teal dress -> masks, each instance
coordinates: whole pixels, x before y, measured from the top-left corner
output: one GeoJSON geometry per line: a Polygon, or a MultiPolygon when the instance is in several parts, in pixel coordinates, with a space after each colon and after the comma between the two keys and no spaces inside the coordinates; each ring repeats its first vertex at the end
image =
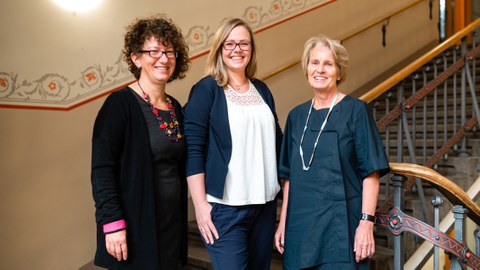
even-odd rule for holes
{"type": "MultiPolygon", "coordinates": [[[[356,264],[353,249],[355,231],[358,226],[361,213],[363,179],[374,171],[379,171],[381,177],[388,172],[389,167],[383,144],[370,111],[366,103],[346,95],[341,101],[334,106],[327,123],[320,137],[310,169],[304,172],[299,151],[300,142],[311,101],[299,105],[290,112],[287,120],[280,158],[280,177],[290,181],[285,237],[284,269],[302,269],[307,268],[336,269],[362,269],[366,262],[356,264]]],[[[328,109],[312,110],[302,145],[305,164],[308,164],[319,130],[328,112],[328,109]]]]}

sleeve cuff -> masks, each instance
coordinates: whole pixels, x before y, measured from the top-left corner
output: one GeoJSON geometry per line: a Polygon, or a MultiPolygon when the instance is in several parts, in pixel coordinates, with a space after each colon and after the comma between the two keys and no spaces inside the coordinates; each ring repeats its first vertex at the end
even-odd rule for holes
{"type": "Polygon", "coordinates": [[[126,228],[126,224],[124,219],[123,219],[121,220],[120,220],[108,223],[103,225],[103,231],[105,234],[110,233],[121,230],[126,228]]]}

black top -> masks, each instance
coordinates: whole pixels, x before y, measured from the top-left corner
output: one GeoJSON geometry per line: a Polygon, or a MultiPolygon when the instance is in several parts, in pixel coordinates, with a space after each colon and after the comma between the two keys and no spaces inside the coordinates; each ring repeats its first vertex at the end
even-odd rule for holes
{"type": "MultiPolygon", "coordinates": [[[[146,120],[150,137],[150,143],[152,151],[154,180],[155,187],[157,227],[158,235],[157,233],[158,242],[161,251],[159,255],[160,269],[165,270],[172,269],[176,269],[180,258],[181,242],[181,224],[182,220],[181,201],[181,178],[179,172],[184,166],[180,166],[183,161],[185,150],[185,142],[183,139],[176,142],[170,141],[165,131],[160,128],[158,120],[153,113],[149,105],[135,92],[132,90],[139,103],[146,120]]],[[[168,122],[170,122],[170,115],[169,111],[157,109],[160,116],[168,122]]],[[[178,111],[177,114],[182,112],[178,111]]]]}

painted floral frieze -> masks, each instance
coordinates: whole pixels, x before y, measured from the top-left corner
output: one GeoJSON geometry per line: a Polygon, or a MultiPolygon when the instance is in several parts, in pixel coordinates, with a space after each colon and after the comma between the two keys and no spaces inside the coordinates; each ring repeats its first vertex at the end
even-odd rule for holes
{"type": "MultiPolygon", "coordinates": [[[[29,81],[21,78],[21,74],[12,71],[8,72],[0,70],[0,107],[17,107],[28,106],[66,108],[73,107],[79,103],[133,81],[132,77],[120,55],[114,63],[105,66],[97,64],[84,68],[76,78],[68,78],[61,74],[51,73],[45,74],[39,78],[29,81]]],[[[266,5],[247,6],[240,16],[249,23],[255,31],[264,28],[323,3],[328,0],[275,0],[266,5]]],[[[208,51],[211,39],[215,30],[209,26],[195,25],[188,30],[185,37],[190,49],[191,57],[204,54],[208,51]]]]}

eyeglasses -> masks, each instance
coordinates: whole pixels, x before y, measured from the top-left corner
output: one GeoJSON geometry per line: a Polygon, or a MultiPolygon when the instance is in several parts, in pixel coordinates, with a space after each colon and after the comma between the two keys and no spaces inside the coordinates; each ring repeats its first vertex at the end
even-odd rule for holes
{"type": "Polygon", "coordinates": [[[243,51],[247,51],[251,49],[251,43],[249,42],[242,42],[238,43],[231,41],[228,41],[224,42],[223,46],[225,50],[234,50],[237,46],[243,51]]]}
{"type": "Polygon", "coordinates": [[[178,54],[176,51],[170,51],[152,50],[141,50],[138,52],[143,53],[148,53],[150,57],[155,59],[159,59],[164,55],[169,59],[173,59],[177,58],[178,54]]]}

